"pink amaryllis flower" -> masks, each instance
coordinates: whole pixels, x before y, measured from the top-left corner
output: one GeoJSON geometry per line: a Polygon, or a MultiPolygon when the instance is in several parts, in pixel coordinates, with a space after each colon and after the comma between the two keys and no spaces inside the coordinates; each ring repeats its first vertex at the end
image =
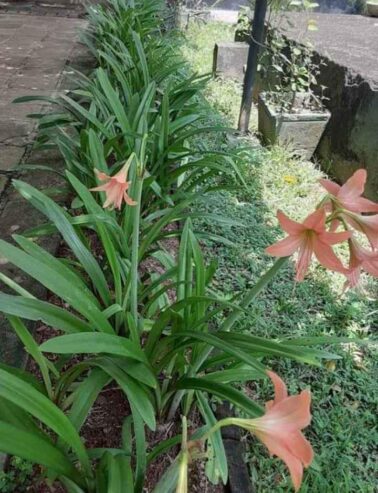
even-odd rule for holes
{"type": "Polygon", "coordinates": [[[370,251],[364,248],[352,237],[348,240],[350,255],[349,265],[350,271],[347,275],[347,280],[345,284],[345,289],[354,287],[358,285],[362,269],[364,270],[373,276],[378,278],[378,252],[374,251],[370,251]]]}
{"type": "Polygon", "coordinates": [[[329,180],[323,179],[320,180],[321,185],[328,191],[334,204],[339,207],[355,213],[359,213],[378,212],[378,204],[361,196],[363,195],[364,190],[367,177],[367,173],[365,169],[359,169],[347,180],[345,184],[341,186],[329,180]]]}
{"type": "Polygon", "coordinates": [[[281,211],[276,212],[278,219],[282,228],[289,236],[267,248],[266,252],[271,255],[281,257],[289,256],[298,251],[298,260],[296,266],[296,281],[302,281],[303,280],[310,264],[313,254],[323,266],[331,270],[346,274],[348,271],[343,265],[332,249],[331,246],[344,241],[350,237],[351,233],[347,231],[339,232],[330,232],[326,230],[326,214],[324,209],[320,208],[308,216],[303,223],[299,223],[290,219],[281,211]]]}
{"type": "Polygon", "coordinates": [[[266,371],[272,381],[275,389],[275,399],[266,403],[266,411],[263,416],[255,419],[243,419],[235,418],[227,420],[232,424],[246,429],[255,435],[268,449],[271,454],[277,456],[284,461],[290,472],[295,491],[298,491],[301,485],[303,476],[303,467],[307,468],[311,464],[314,455],[312,447],[301,431],[310,424],[311,418],[310,408],[311,400],[311,394],[309,390],[303,390],[299,395],[288,396],[286,385],[280,377],[272,371],[266,371]]]}
{"type": "Polygon", "coordinates": [[[127,176],[130,163],[129,160],[122,168],[120,171],[113,176],[110,176],[105,173],[95,169],[95,173],[97,177],[103,184],[89,190],[94,191],[103,191],[106,195],[106,199],[103,208],[115,208],[120,209],[123,201],[130,206],[136,205],[135,201],[131,199],[127,192],[130,186],[131,182],[127,181],[127,176]]]}
{"type": "Polygon", "coordinates": [[[339,214],[349,225],[357,231],[365,235],[369,241],[373,249],[378,249],[378,214],[372,215],[364,215],[356,214],[345,211],[339,214]]]}
{"type": "Polygon", "coordinates": [[[366,236],[373,248],[378,248],[378,214],[372,215],[362,215],[362,213],[369,213],[378,212],[378,204],[372,201],[362,197],[367,177],[367,173],[365,169],[359,169],[349,178],[345,184],[341,186],[329,180],[322,179],[320,182],[329,193],[332,204],[332,209],[335,215],[333,224],[336,226],[340,220],[366,236]]]}

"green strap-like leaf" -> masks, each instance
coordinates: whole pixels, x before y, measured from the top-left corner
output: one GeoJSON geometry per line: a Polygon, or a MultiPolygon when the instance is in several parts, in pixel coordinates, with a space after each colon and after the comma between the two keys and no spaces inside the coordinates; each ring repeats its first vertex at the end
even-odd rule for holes
{"type": "Polygon", "coordinates": [[[234,332],[217,332],[217,336],[223,340],[241,349],[264,355],[285,357],[310,364],[318,366],[320,365],[318,358],[321,353],[315,349],[301,347],[293,345],[292,346],[271,340],[258,337],[246,334],[238,334],[234,332]]]}
{"type": "Polygon", "coordinates": [[[102,299],[106,305],[110,304],[110,295],[108,286],[104,275],[100,267],[92,253],[87,249],[81,241],[75,230],[68,220],[64,211],[58,204],[41,192],[30,185],[18,180],[13,180],[13,184],[17,190],[41,212],[46,216],[54,223],[73,252],[91,279],[93,284],[100,294],[102,299]]]}
{"type": "Polygon", "coordinates": [[[108,492],[115,493],[133,493],[134,489],[133,478],[131,466],[129,458],[123,455],[118,455],[114,456],[110,455],[108,458],[109,471],[108,480],[108,492]]]}
{"type": "Polygon", "coordinates": [[[58,407],[53,404],[48,398],[39,392],[33,387],[14,375],[4,370],[0,369],[0,396],[8,400],[26,411],[43,423],[52,430],[74,450],[79,460],[89,476],[91,475],[91,467],[86,450],[80,438],[71,422],[58,407]]]}
{"type": "Polygon", "coordinates": [[[234,356],[238,360],[243,362],[249,365],[257,371],[260,371],[261,375],[265,375],[265,367],[261,363],[244,351],[235,346],[231,343],[224,341],[215,335],[190,331],[180,331],[174,334],[173,334],[161,342],[165,345],[172,339],[187,339],[179,343],[179,348],[175,346],[173,351],[177,351],[178,349],[192,345],[194,341],[201,341],[207,343],[208,345],[223,351],[227,354],[234,356]]]}
{"type": "Polygon", "coordinates": [[[56,337],[48,340],[40,346],[41,351],[62,354],[77,354],[106,353],[128,357],[143,362],[147,362],[146,358],[143,352],[136,343],[129,340],[124,337],[108,334],[91,332],[91,333],[70,334],[56,337]]]}
{"type": "Polygon", "coordinates": [[[0,420],[0,450],[5,453],[17,456],[37,464],[43,465],[58,474],[66,476],[79,484],[83,485],[84,483],[78,472],[64,454],[47,439],[43,439],[40,435],[34,434],[16,427],[0,420]]]}
{"type": "Polygon", "coordinates": [[[49,303],[38,300],[5,294],[0,291],[0,311],[6,314],[20,317],[28,320],[41,321],[45,324],[68,333],[77,332],[87,332],[91,331],[90,325],[72,314],[68,311],[49,303]]]}
{"type": "Polygon", "coordinates": [[[85,296],[85,292],[64,277],[55,267],[46,262],[39,260],[24,252],[20,249],[0,239],[0,252],[2,256],[45,286],[48,289],[63,299],[75,309],[84,316],[100,331],[112,333],[114,332],[112,327],[104,316],[99,308],[93,303],[91,299],[85,296]]]}
{"type": "Polygon", "coordinates": [[[146,391],[141,384],[127,374],[115,363],[109,358],[99,358],[95,360],[95,364],[111,376],[118,384],[129,400],[132,408],[134,407],[151,430],[155,430],[156,426],[155,415],[155,411],[150,398],[146,391]]]}
{"type": "Polygon", "coordinates": [[[53,398],[53,395],[51,382],[48,362],[40,351],[38,346],[35,340],[29,332],[26,327],[18,317],[10,316],[8,318],[11,324],[17,335],[25,347],[26,350],[34,360],[37,364],[41,372],[44,383],[46,387],[47,392],[50,398],[53,398]]]}
{"type": "Polygon", "coordinates": [[[176,383],[176,390],[185,389],[204,391],[230,401],[238,407],[248,413],[252,418],[260,416],[264,413],[264,410],[257,404],[241,392],[228,385],[207,381],[206,378],[185,378],[176,383]]]}
{"type": "Polygon", "coordinates": [[[168,468],[164,473],[162,477],[157,484],[154,489],[152,493],[174,493],[176,489],[177,483],[179,476],[179,466],[180,464],[179,459],[179,455],[172,464],[168,468]]]}
{"type": "MultiPolygon", "coordinates": [[[[219,476],[221,477],[223,484],[227,484],[228,474],[228,466],[226,454],[223,443],[221,432],[219,429],[211,435],[210,440],[214,453],[214,466],[211,471],[212,475],[212,482],[216,484],[219,476]]],[[[204,396],[202,392],[196,392],[200,410],[206,424],[210,428],[215,425],[217,421],[207,400],[204,396]]]]}
{"type": "Polygon", "coordinates": [[[76,388],[72,397],[72,405],[68,416],[71,421],[77,430],[80,430],[86,419],[94,403],[102,389],[110,382],[111,377],[100,369],[96,367],[76,388]]]}
{"type": "Polygon", "coordinates": [[[62,261],[28,238],[18,235],[14,235],[13,238],[24,251],[36,259],[51,266],[53,268],[59,271],[60,274],[66,278],[66,280],[77,286],[79,288],[84,292],[86,297],[90,298],[95,305],[99,305],[97,299],[84,282],[82,278],[72,269],[66,266],[62,261]]]}

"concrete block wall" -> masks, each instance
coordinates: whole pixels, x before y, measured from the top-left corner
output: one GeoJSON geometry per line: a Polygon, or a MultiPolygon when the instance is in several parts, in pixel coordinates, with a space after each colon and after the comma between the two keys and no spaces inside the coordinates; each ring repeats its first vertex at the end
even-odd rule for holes
{"type": "Polygon", "coordinates": [[[368,181],[366,189],[366,195],[374,200],[378,199],[378,84],[367,80],[358,74],[354,74],[346,67],[340,65],[328,59],[324,59],[326,65],[322,66],[321,72],[318,78],[319,83],[327,87],[326,94],[329,100],[324,103],[330,111],[332,115],[317,149],[316,155],[319,157],[325,168],[343,183],[356,169],[363,167],[368,170],[368,181]]]}

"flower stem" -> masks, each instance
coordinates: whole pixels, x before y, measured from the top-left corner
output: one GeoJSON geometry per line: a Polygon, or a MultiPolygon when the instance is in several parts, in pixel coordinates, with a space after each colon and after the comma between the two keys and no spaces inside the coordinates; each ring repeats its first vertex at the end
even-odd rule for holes
{"type": "Polygon", "coordinates": [[[182,451],[187,451],[187,435],[188,437],[187,428],[187,420],[186,416],[182,416],[182,438],[181,447],[182,451]]]}
{"type": "Polygon", "coordinates": [[[230,417],[231,418],[225,418],[219,421],[214,425],[203,435],[202,435],[200,439],[204,441],[208,440],[211,436],[212,434],[216,432],[223,427],[228,426],[230,426],[234,424],[234,418],[230,417]]]}
{"type": "Polygon", "coordinates": [[[140,225],[141,203],[143,183],[143,177],[138,176],[138,173],[136,177],[135,196],[136,204],[133,208],[133,225],[132,238],[131,255],[130,278],[130,311],[134,323],[132,324],[134,328],[130,327],[131,334],[131,338],[138,342],[139,340],[139,335],[137,330],[138,324],[138,286],[139,282],[138,277],[139,255],[139,245],[140,225]]]}

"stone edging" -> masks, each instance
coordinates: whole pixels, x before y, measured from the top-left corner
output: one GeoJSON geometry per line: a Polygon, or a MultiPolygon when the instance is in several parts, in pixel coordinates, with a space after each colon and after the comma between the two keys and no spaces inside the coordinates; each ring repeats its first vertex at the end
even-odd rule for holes
{"type": "MultiPolygon", "coordinates": [[[[241,440],[242,433],[239,427],[232,426],[222,428],[221,434],[226,454],[229,472],[228,483],[224,486],[225,493],[256,493],[255,487],[252,483],[247,466],[244,459],[245,451],[245,447],[241,440]]],[[[217,419],[221,419],[235,415],[229,404],[229,403],[224,402],[217,408],[216,415],[217,419]]]]}

